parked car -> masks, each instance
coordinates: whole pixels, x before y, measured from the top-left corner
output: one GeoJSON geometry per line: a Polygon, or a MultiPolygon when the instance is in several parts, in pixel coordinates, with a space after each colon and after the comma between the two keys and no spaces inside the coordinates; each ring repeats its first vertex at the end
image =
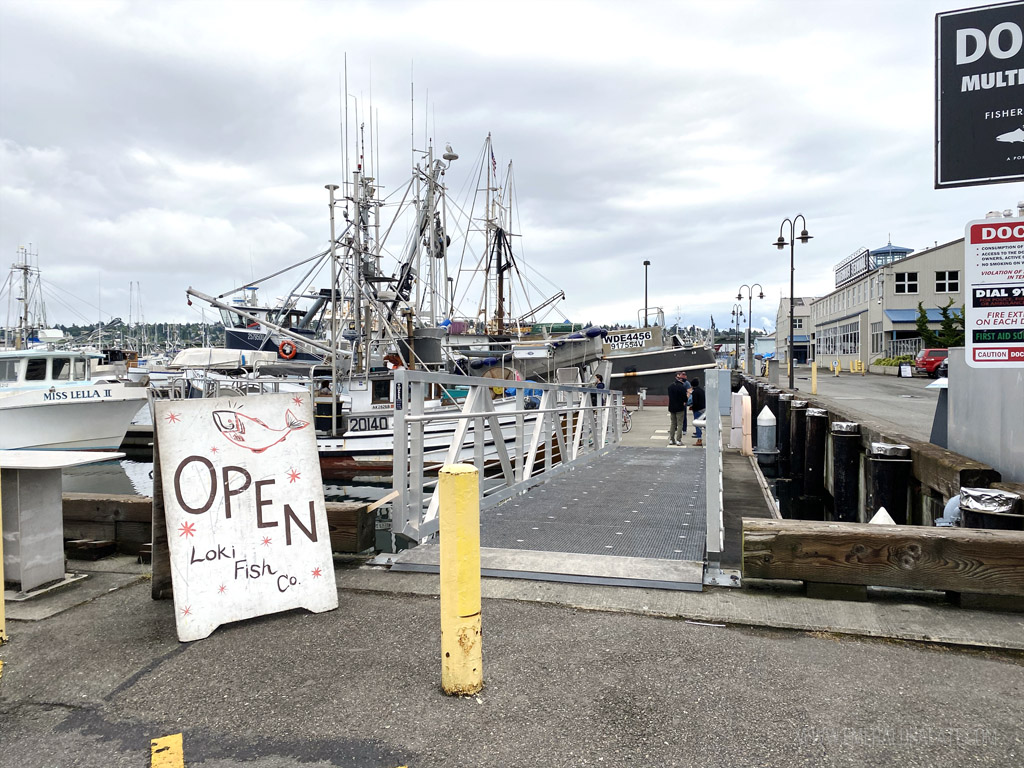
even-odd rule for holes
{"type": "Polygon", "coordinates": [[[915,369],[917,373],[924,373],[931,377],[936,377],[936,370],[941,362],[947,358],[948,354],[948,350],[944,348],[940,349],[936,348],[927,348],[920,350],[915,359],[915,369]]]}
{"type": "Polygon", "coordinates": [[[944,358],[936,368],[936,376],[939,378],[948,378],[948,358],[944,358]]]}

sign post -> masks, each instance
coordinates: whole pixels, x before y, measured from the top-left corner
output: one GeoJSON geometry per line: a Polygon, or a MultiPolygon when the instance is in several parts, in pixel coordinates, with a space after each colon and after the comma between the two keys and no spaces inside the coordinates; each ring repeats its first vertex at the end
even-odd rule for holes
{"type": "Polygon", "coordinates": [[[1018,181],[1024,179],[1024,34],[1024,2],[1010,2],[936,14],[936,154],[935,189],[1018,181]]]}
{"type": "Polygon", "coordinates": [[[1024,217],[979,220],[968,222],[965,233],[965,283],[968,291],[965,312],[965,357],[968,365],[977,368],[1024,368],[1024,217]]]}
{"type": "Polygon", "coordinates": [[[338,607],[338,600],[309,393],[155,402],[155,415],[178,639],[185,642],[206,637],[221,624],[301,607],[317,613],[338,607]]]}

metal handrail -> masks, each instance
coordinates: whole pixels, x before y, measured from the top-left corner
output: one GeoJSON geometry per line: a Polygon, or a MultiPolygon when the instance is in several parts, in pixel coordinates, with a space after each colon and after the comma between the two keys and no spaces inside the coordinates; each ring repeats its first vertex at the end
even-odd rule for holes
{"type": "Polygon", "coordinates": [[[396,396],[393,486],[397,495],[392,510],[392,534],[399,534],[407,541],[420,543],[438,532],[438,501],[435,485],[426,476],[427,454],[445,454],[437,464],[472,463],[479,469],[481,510],[492,507],[562,472],[614,449],[621,440],[622,420],[611,416],[622,408],[621,391],[555,384],[508,381],[401,369],[395,373],[396,396]],[[458,386],[469,391],[459,411],[425,412],[425,395],[436,385],[458,386]],[[430,445],[426,426],[443,420],[454,425],[446,446],[430,445]],[[524,388],[540,391],[540,408],[525,408],[524,388]],[[512,384],[515,389],[515,398],[493,400],[493,389],[512,384]],[[601,399],[593,403],[592,394],[601,399]]]}

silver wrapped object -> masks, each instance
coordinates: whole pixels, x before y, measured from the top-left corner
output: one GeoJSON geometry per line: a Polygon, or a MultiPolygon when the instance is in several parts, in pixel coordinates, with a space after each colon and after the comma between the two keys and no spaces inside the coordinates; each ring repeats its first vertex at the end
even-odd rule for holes
{"type": "Polygon", "coordinates": [[[1015,492],[984,488],[960,488],[960,509],[975,512],[1005,514],[1012,514],[1017,511],[1017,507],[1021,502],[1021,496],[1015,492]]]}
{"type": "Polygon", "coordinates": [[[872,442],[870,448],[870,453],[874,456],[892,458],[909,458],[911,453],[910,447],[903,444],[892,444],[877,442],[872,442]]]}

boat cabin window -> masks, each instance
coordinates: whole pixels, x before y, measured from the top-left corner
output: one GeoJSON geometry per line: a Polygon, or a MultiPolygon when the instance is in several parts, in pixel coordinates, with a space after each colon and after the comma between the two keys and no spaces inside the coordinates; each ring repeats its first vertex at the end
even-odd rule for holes
{"type": "Polygon", "coordinates": [[[27,381],[45,381],[47,372],[47,358],[36,358],[27,360],[27,365],[25,379],[27,381]]]}
{"type": "Polygon", "coordinates": [[[88,378],[88,362],[84,359],[77,359],[73,361],[73,372],[74,370],[73,379],[76,380],[84,380],[88,378]]]}
{"type": "Polygon", "coordinates": [[[70,358],[52,358],[51,367],[51,380],[69,380],[72,368],[70,358]]]}
{"type": "Polygon", "coordinates": [[[229,328],[246,328],[246,319],[234,313],[227,310],[221,309],[220,313],[223,325],[229,328]]]}
{"type": "Polygon", "coordinates": [[[374,380],[372,383],[372,403],[385,403],[390,402],[390,390],[391,380],[374,380]]]}
{"type": "Polygon", "coordinates": [[[14,359],[0,360],[0,382],[16,382],[18,379],[18,372],[20,360],[14,359]]]}

